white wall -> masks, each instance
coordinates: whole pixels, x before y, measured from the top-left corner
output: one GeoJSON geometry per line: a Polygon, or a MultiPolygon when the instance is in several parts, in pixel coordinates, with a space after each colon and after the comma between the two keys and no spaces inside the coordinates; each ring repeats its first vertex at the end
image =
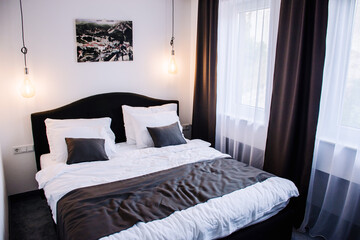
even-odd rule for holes
{"type": "Polygon", "coordinates": [[[8,239],[8,206],[6,190],[5,181],[3,171],[2,157],[1,152],[1,148],[0,150],[0,239],[8,239]]]}
{"type": "Polygon", "coordinates": [[[190,102],[191,120],[192,118],[193,105],[192,104],[193,102],[195,74],[196,63],[195,65],[196,57],[196,50],[197,36],[197,32],[198,4],[198,0],[191,0],[191,18],[190,23],[191,27],[190,31],[191,31],[189,38],[190,36],[190,71],[189,79],[190,83],[189,86],[189,94],[190,92],[189,99],[190,102]]]}
{"type": "Polygon", "coordinates": [[[192,14],[195,0],[176,0],[176,10],[175,39],[176,57],[179,71],[177,75],[171,75],[167,73],[167,63],[170,55],[171,19],[171,0],[75,0],[64,0],[60,1],[50,0],[23,0],[25,38],[28,49],[28,65],[32,79],[36,86],[36,96],[31,99],[22,98],[19,93],[19,88],[23,75],[23,56],[20,51],[21,45],[21,37],[19,1],[11,0],[0,0],[0,143],[2,147],[6,184],[9,195],[35,189],[37,185],[34,177],[36,170],[34,157],[33,153],[13,155],[12,146],[32,143],[32,136],[30,118],[30,113],[51,109],[94,94],[109,92],[134,92],[158,98],[169,99],[178,99],[180,103],[180,117],[182,122],[191,122],[192,108],[192,101],[193,67],[189,67],[193,63],[194,51],[194,18],[192,14]],[[133,20],[134,62],[76,63],[75,29],[74,22],[76,18],[127,20],[133,20]]]}

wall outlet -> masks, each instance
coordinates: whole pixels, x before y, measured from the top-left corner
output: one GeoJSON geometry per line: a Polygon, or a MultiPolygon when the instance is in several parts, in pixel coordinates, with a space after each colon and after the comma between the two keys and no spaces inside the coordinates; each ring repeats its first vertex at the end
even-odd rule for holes
{"type": "Polygon", "coordinates": [[[31,144],[27,145],[15,146],[13,146],[13,153],[15,154],[19,154],[23,153],[32,152],[34,151],[34,146],[31,144]]]}

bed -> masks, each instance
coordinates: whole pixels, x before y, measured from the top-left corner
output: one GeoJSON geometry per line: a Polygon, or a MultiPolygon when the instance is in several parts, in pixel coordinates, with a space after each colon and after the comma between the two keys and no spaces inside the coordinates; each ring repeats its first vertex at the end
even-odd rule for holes
{"type": "MultiPolygon", "coordinates": [[[[36,164],[39,171],[36,176],[39,186],[44,192],[56,223],[59,239],[213,239],[291,239],[293,210],[291,198],[299,195],[293,183],[238,162],[210,147],[208,143],[200,140],[187,140],[183,144],[172,146],[139,148],[132,144],[128,144],[124,125],[123,106],[140,107],[153,107],[169,105],[176,105],[175,112],[179,114],[179,102],[175,100],[160,100],[132,93],[106,93],[85,98],[56,109],[31,114],[36,164]],[[69,165],[54,161],[50,152],[45,119],[97,119],[99,118],[111,118],[110,128],[114,135],[113,139],[107,140],[116,142],[113,156],[108,161],[84,162],[69,165]],[[241,181],[241,188],[233,182],[241,176],[240,172],[248,172],[253,175],[241,181]],[[265,195],[271,196],[271,201],[262,206],[256,202],[262,202],[265,195]],[[198,196],[191,196],[199,189],[204,189],[198,196]],[[248,204],[252,210],[247,209],[248,204]]],[[[82,131],[88,132],[88,128],[81,126],[82,131]]],[[[105,130],[101,128],[101,133],[106,135],[105,130]]],[[[101,142],[104,147],[106,142],[101,142]]]]}

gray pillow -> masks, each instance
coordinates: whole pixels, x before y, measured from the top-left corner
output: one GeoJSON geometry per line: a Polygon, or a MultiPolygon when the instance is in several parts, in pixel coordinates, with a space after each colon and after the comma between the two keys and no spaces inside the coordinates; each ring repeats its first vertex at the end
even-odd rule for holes
{"type": "Polygon", "coordinates": [[[86,138],[65,138],[66,144],[67,144],[68,154],[67,164],[72,164],[84,162],[99,161],[109,160],[109,159],[105,151],[104,145],[105,141],[104,139],[86,138]]]}
{"type": "Polygon", "coordinates": [[[171,145],[175,145],[186,144],[186,141],[183,136],[180,130],[179,126],[177,122],[167,126],[159,127],[147,127],[147,128],[152,139],[155,147],[162,147],[171,145]]]}

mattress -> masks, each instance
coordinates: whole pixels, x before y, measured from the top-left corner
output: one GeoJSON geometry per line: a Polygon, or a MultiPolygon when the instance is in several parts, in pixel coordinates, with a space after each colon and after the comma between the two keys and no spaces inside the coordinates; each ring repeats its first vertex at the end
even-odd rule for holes
{"type": "MultiPolygon", "coordinates": [[[[272,177],[262,182],[248,187],[194,206],[182,211],[178,211],[165,218],[145,223],[139,223],[128,229],[104,238],[113,239],[155,239],[170,235],[174,239],[193,239],[195,235],[197,239],[212,239],[228,235],[240,228],[266,220],[277,213],[286,206],[291,197],[298,196],[298,192],[295,186],[291,181],[277,177],[272,177]],[[221,213],[213,209],[222,209],[221,213]]],[[[161,148],[152,148],[138,149],[133,145],[117,144],[117,154],[107,162],[95,162],[70,165],[54,162],[49,154],[42,156],[41,163],[44,168],[35,175],[41,189],[43,188],[55,222],[56,220],[56,204],[65,194],[75,189],[132,178],[155,172],[172,168],[186,164],[217,158],[230,157],[210,147],[209,143],[199,140],[192,140],[186,144],[161,148]]]]}

